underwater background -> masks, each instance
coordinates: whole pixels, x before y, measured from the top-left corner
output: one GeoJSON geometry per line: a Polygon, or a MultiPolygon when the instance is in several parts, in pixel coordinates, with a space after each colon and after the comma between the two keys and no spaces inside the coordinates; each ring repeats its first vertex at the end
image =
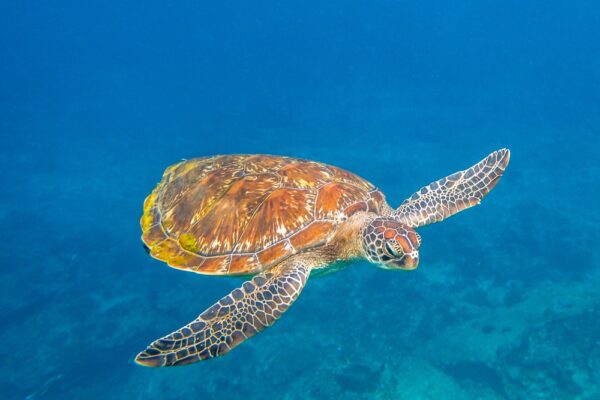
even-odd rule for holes
{"type": "Polygon", "coordinates": [[[596,1],[436,1],[168,2],[4,2],[0,14],[0,224],[2,231],[0,245],[0,399],[534,399],[600,399],[600,184],[600,4],[596,1]],[[503,180],[481,205],[419,231],[423,239],[419,269],[409,272],[389,272],[360,262],[341,272],[310,281],[295,305],[273,326],[224,357],[185,367],[153,369],[137,366],[132,359],[153,340],[182,326],[242,282],[239,278],[201,276],[172,269],[148,256],[141,245],[139,221],[143,201],[166,167],[182,159],[228,153],[268,153],[308,158],[339,166],[363,176],[382,189],[393,207],[427,183],[469,166],[500,147],[510,147],[513,156],[503,180]]]}

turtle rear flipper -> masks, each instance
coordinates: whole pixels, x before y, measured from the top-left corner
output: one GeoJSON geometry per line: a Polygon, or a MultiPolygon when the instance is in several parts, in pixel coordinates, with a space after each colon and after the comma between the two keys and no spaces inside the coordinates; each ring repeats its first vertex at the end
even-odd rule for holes
{"type": "Polygon", "coordinates": [[[174,332],[152,343],[136,357],[135,362],[145,366],[166,366],[183,365],[223,355],[241,343],[274,323],[289,307],[295,300],[303,289],[311,270],[309,263],[298,260],[285,262],[264,273],[258,275],[230,293],[204,312],[194,321],[174,332]]]}
{"type": "Polygon", "coordinates": [[[392,215],[396,220],[406,225],[414,228],[440,221],[477,204],[495,187],[507,167],[510,157],[510,150],[502,149],[492,153],[480,162],[465,170],[460,171],[434,182],[422,188],[403,202],[392,215]]]}

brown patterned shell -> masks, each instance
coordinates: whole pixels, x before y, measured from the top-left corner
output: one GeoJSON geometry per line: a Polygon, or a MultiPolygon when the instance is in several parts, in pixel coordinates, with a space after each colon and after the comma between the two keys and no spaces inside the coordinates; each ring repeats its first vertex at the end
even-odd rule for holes
{"type": "Polygon", "coordinates": [[[293,158],[261,155],[230,155],[187,160],[167,168],[160,183],[146,199],[141,220],[142,238],[153,257],[166,262],[173,267],[206,274],[225,275],[254,274],[269,268],[294,254],[326,244],[332,237],[338,224],[357,211],[379,211],[384,202],[384,195],[367,181],[342,169],[320,163],[293,158]]]}

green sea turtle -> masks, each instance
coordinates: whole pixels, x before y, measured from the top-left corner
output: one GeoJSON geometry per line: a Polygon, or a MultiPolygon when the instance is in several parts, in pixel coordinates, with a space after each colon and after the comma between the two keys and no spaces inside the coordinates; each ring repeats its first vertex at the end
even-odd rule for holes
{"type": "Polygon", "coordinates": [[[228,155],[188,160],[169,167],[158,185],[146,199],[141,223],[143,241],[152,256],[175,268],[208,275],[256,275],[205,311],[189,324],[151,344],[136,357],[136,363],[147,366],[168,366],[188,364],[222,355],[275,322],[298,297],[312,271],[339,268],[340,264],[362,259],[386,269],[410,270],[418,266],[421,238],[413,228],[440,221],[462,210],[479,203],[498,182],[509,162],[510,152],[502,148],[468,169],[455,173],[421,188],[394,210],[388,205],[382,192],[369,182],[340,168],[302,159],[263,155],[228,155]]]}

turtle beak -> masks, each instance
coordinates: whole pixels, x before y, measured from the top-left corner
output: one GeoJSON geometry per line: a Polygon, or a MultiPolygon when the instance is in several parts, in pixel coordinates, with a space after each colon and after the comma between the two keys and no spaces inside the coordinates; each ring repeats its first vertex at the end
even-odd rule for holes
{"type": "Polygon", "coordinates": [[[393,269],[412,270],[416,269],[419,263],[418,255],[414,257],[408,254],[407,254],[399,260],[391,261],[387,263],[389,267],[388,269],[393,269]]]}
{"type": "Polygon", "coordinates": [[[419,259],[417,255],[417,257],[413,257],[409,255],[406,255],[402,261],[403,266],[400,268],[402,268],[406,270],[413,270],[417,268],[419,263],[419,259]]]}
{"type": "Polygon", "coordinates": [[[403,269],[409,271],[415,269],[419,266],[419,253],[415,252],[410,254],[405,254],[400,260],[392,261],[391,264],[396,268],[403,269]]]}

